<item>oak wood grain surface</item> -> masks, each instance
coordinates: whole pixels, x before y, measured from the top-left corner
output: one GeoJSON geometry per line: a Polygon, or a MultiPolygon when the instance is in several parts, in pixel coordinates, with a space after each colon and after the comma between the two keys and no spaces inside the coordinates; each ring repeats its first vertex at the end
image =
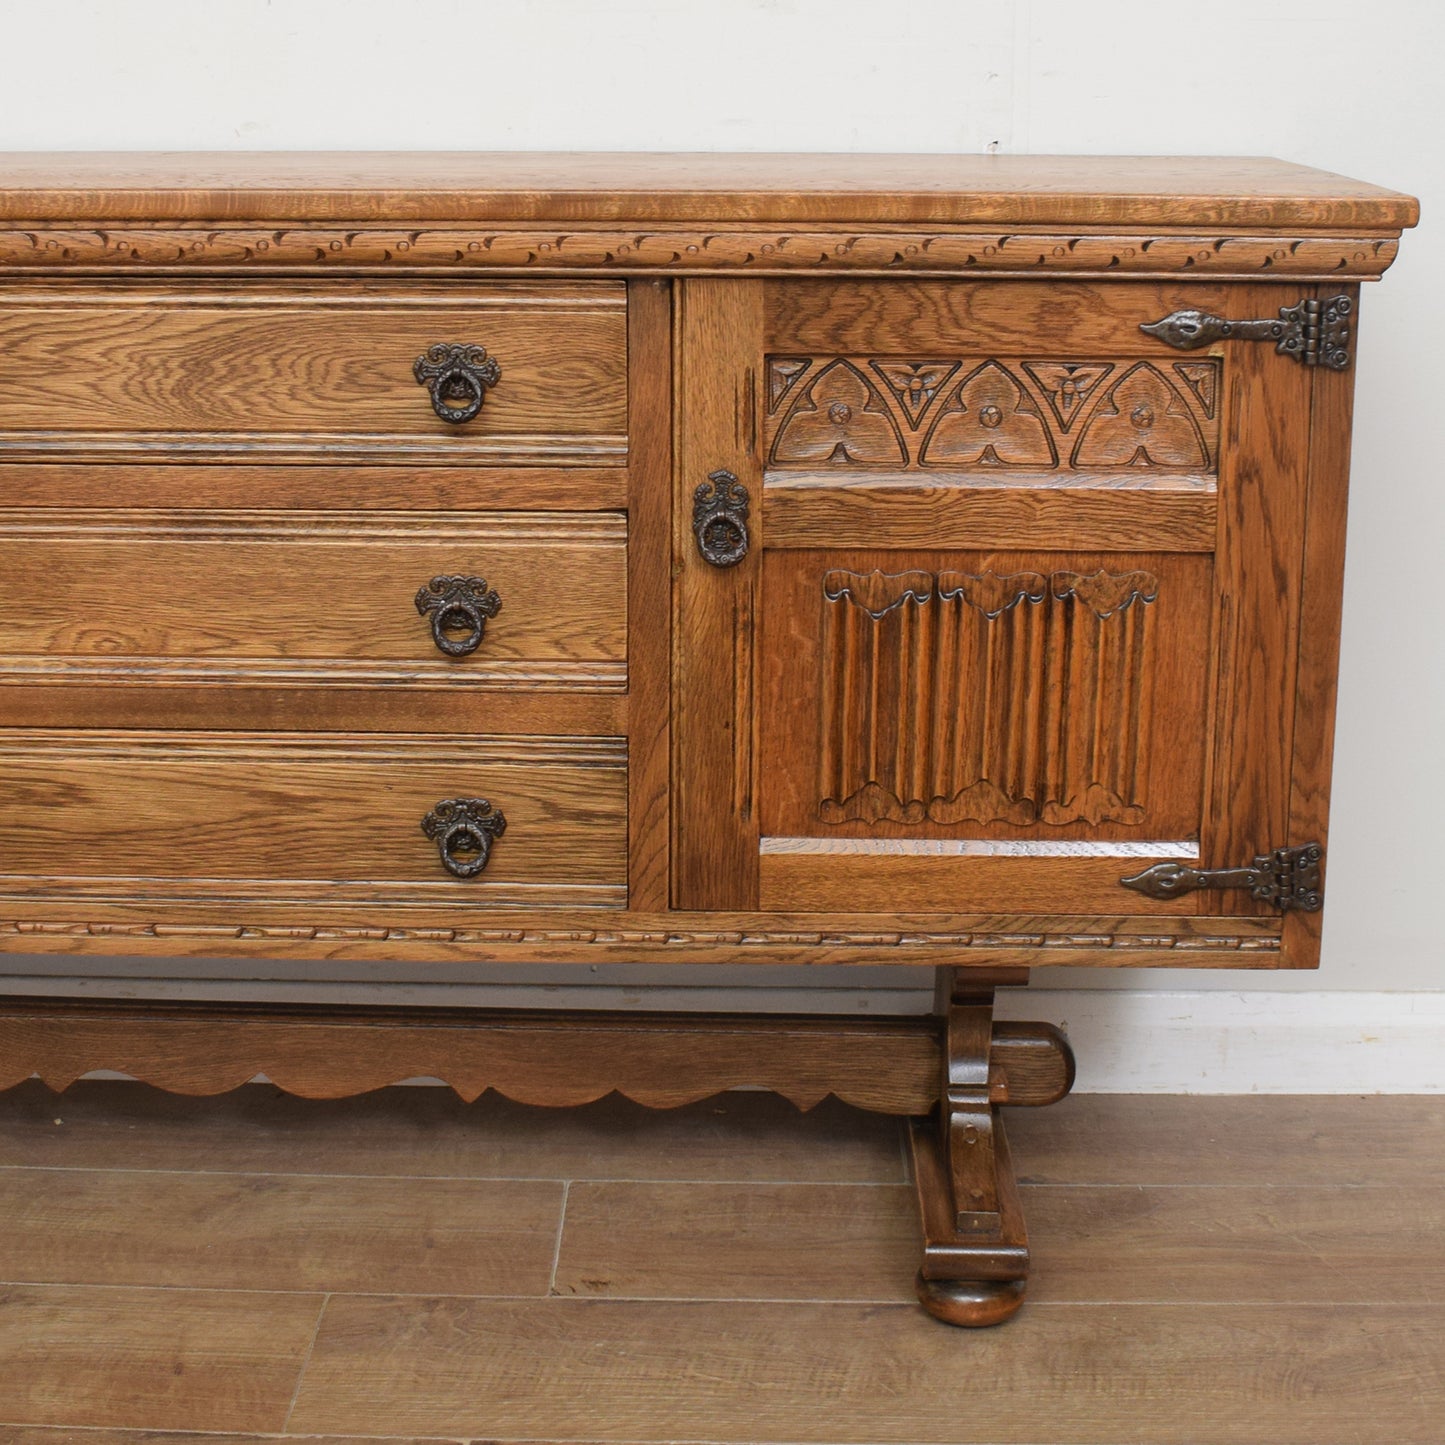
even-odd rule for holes
{"type": "Polygon", "coordinates": [[[679,283],[675,305],[678,426],[673,493],[672,842],[672,906],[685,909],[755,907],[757,888],[757,579],[763,544],[758,404],[762,294],[757,286],[737,280],[707,279],[679,283]],[[701,556],[694,532],[694,498],[716,472],[728,471],[750,494],[747,555],[730,568],[713,567],[701,556]]]}
{"type": "MultiPolygon", "coordinates": [[[[671,776],[672,531],[673,453],[673,292],[669,282],[643,281],[629,284],[629,466],[627,590],[629,681],[628,716],[628,810],[629,906],[636,910],[664,910],[670,902],[671,776]]],[[[604,592],[593,604],[605,612],[609,603],[604,592]]]]}
{"type": "MultiPolygon", "coordinates": [[[[1272,846],[1263,840],[1291,837],[1289,806],[1302,579],[1301,545],[1308,501],[1311,376],[1306,369],[1269,367],[1269,353],[1240,349],[1223,398],[1227,439],[1220,475],[1220,521],[1212,631],[1216,661],[1211,719],[1212,756],[1206,783],[1205,821],[1201,835],[1204,868],[1236,867],[1272,846]]],[[[1236,893],[1229,907],[1240,912],[1264,912],[1269,906],[1236,893]]],[[[1272,289],[1260,297],[1267,304],[1285,302],[1285,291],[1272,289]]],[[[1201,907],[1220,904],[1226,895],[1202,896],[1201,907]]],[[[1301,966],[1318,967],[1318,952],[1300,958],[1301,966]]]]}
{"type": "Polygon", "coordinates": [[[1141,321],[1155,321],[1180,308],[1271,318],[1278,312],[1258,287],[1210,283],[1180,284],[1127,280],[1100,282],[1059,280],[1048,286],[1012,280],[945,281],[900,276],[883,285],[869,280],[800,277],[763,281],[765,338],[768,354],[803,357],[854,354],[909,359],[959,357],[961,338],[966,338],[970,355],[1046,360],[1089,361],[1133,356],[1175,361],[1181,354],[1137,329],[1141,321]]]}
{"type": "Polygon", "coordinates": [[[920,549],[943,546],[969,549],[984,539],[998,548],[1073,551],[1212,551],[1216,540],[1217,510],[1213,487],[1199,484],[1169,488],[1157,474],[1133,474],[1140,482],[1127,490],[1112,485],[1095,488],[1051,486],[1043,476],[1029,479],[1042,484],[1032,487],[1013,477],[1008,485],[990,485],[979,475],[883,478],[876,475],[819,477],[774,473],[766,477],[762,506],[770,549],[814,549],[822,537],[833,547],[920,549]]]}
{"type": "Polygon", "coordinates": [[[140,153],[14,152],[0,157],[0,216],[35,221],[52,219],[459,218],[516,220],[705,219],[986,221],[1095,224],[1137,221],[1168,225],[1283,225],[1397,228],[1415,224],[1419,208],[1412,198],[1371,184],[1269,158],[690,153],[642,155],[631,153],[140,153]]]}
{"type": "MultiPolygon", "coordinates": [[[[1353,374],[1321,370],[1312,383],[1309,494],[1305,524],[1293,742],[1294,766],[1291,789],[1289,827],[1292,836],[1316,838],[1327,846],[1329,829],[1328,802],[1334,740],[1346,515],[1348,503],[1353,374]]],[[[1323,922],[1318,914],[1297,914],[1286,920],[1285,935],[1291,952],[1307,960],[1319,958],[1323,922]]],[[[1358,305],[1358,291],[1354,287],[1349,293],[1358,305]]]]}
{"type": "MultiPolygon", "coordinates": [[[[962,907],[1000,907],[1006,900],[1011,906],[1040,909],[1060,905],[1086,908],[1099,905],[1118,889],[1121,875],[1135,870],[1130,859],[1117,857],[1021,856],[870,852],[799,852],[765,851],[760,858],[760,902],[762,907],[789,907],[826,915],[848,906],[884,908],[900,901],[915,907],[945,907],[950,900],[962,907]]],[[[1140,908],[1163,917],[1187,914],[1196,908],[1193,898],[1141,901],[1140,908]]]]}

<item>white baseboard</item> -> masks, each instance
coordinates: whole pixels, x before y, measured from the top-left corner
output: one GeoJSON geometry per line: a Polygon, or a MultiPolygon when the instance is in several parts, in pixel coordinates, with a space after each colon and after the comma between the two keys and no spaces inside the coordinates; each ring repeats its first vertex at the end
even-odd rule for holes
{"type": "MultiPolygon", "coordinates": [[[[1445,992],[1378,992],[1226,990],[1209,989],[1057,988],[1005,989],[1000,994],[1001,1017],[1049,1020],[1066,1030],[1079,1062],[1078,1093],[1445,1093],[1445,992]]],[[[925,1012],[931,1005],[931,969],[769,969],[764,977],[748,969],[657,970],[654,966],[587,971],[541,968],[478,980],[418,983],[369,977],[293,978],[235,978],[235,961],[208,966],[192,959],[173,962],[190,977],[155,977],[156,962],[115,961],[114,977],[65,977],[33,970],[4,977],[2,991],[11,995],[333,1002],[528,1008],[699,1009],[746,1012],[829,1011],[857,1016],[925,1012]],[[145,967],[150,977],[124,974],[145,967]]]]}
{"type": "Polygon", "coordinates": [[[1206,991],[1151,993],[1116,990],[1036,990],[1004,991],[998,1008],[1003,1017],[1043,1019],[1057,1024],[1067,1032],[1078,1062],[1077,1092],[1208,1094],[1271,1093],[1343,1094],[1445,1093],[1445,992],[1238,992],[1206,991]]]}

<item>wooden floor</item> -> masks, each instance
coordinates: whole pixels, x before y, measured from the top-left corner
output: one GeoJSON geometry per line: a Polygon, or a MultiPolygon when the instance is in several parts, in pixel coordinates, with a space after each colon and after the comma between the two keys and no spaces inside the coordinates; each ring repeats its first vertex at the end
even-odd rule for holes
{"type": "Polygon", "coordinates": [[[931,1322],[911,1301],[918,1240],[899,1124],[827,1105],[807,1116],[765,1095],[735,1095],[665,1115],[613,1101],[570,1112],[539,1112],[490,1098],[467,1108],[442,1089],[398,1089],[338,1104],[294,1101],[258,1085],[215,1100],[179,1100],[130,1084],[84,1083],[60,1097],[32,1082],[0,1101],[0,1445],[157,1441],[156,1432],[509,1442],[1011,1442],[1015,1445],[1227,1445],[1398,1445],[1445,1442],[1445,1098],[1081,1097],[1008,1117],[1036,1255],[1030,1301],[1014,1321],[994,1331],[960,1332],[931,1322]]]}

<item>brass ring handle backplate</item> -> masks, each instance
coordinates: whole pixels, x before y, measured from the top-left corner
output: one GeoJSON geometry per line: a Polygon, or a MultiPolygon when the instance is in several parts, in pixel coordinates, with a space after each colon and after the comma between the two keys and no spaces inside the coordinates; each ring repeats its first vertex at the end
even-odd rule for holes
{"type": "Polygon", "coordinates": [[[466,879],[479,875],[487,867],[493,841],[506,831],[506,818],[489,800],[476,798],[455,798],[439,801],[421,822],[423,832],[436,842],[442,864],[455,877],[466,879]]]}
{"type": "Polygon", "coordinates": [[[430,615],[432,635],[437,648],[448,656],[459,657],[473,652],[482,641],[487,619],[496,617],[503,604],[498,593],[489,587],[485,579],[473,576],[441,575],[434,578],[415,595],[415,606],[422,616],[430,615]],[[461,636],[453,635],[464,628],[461,636]]]}
{"type": "Polygon", "coordinates": [[[700,553],[709,564],[721,568],[736,566],[748,553],[750,542],[747,521],[750,503],[749,492],[732,472],[720,469],[709,474],[708,480],[697,488],[694,495],[694,533],[700,553]]]}
{"type": "Polygon", "coordinates": [[[413,370],[417,383],[428,387],[436,416],[449,423],[462,424],[473,419],[481,409],[488,389],[498,384],[501,374],[499,364],[487,354],[485,347],[469,344],[436,343],[416,359],[413,370]]]}

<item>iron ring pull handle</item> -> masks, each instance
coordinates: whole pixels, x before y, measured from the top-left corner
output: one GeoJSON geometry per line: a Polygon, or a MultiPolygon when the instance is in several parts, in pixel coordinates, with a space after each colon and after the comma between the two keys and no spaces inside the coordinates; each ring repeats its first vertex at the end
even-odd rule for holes
{"type": "Polygon", "coordinates": [[[420,615],[430,617],[433,639],[438,649],[448,656],[461,657],[475,651],[482,641],[487,619],[496,617],[503,604],[498,593],[489,587],[484,578],[460,575],[442,575],[434,578],[416,594],[415,605],[420,615]],[[460,629],[466,629],[463,636],[452,635],[460,629]]]}
{"type": "Polygon", "coordinates": [[[481,409],[488,390],[499,382],[501,374],[499,363],[488,355],[485,347],[469,344],[435,343],[415,361],[413,371],[417,383],[428,388],[435,414],[445,422],[461,425],[475,418],[481,409]]]}
{"type": "Polygon", "coordinates": [[[421,821],[422,831],[436,842],[442,865],[456,878],[467,879],[478,876],[487,866],[494,840],[502,836],[506,828],[506,816],[485,798],[454,798],[439,801],[421,821]]]}

